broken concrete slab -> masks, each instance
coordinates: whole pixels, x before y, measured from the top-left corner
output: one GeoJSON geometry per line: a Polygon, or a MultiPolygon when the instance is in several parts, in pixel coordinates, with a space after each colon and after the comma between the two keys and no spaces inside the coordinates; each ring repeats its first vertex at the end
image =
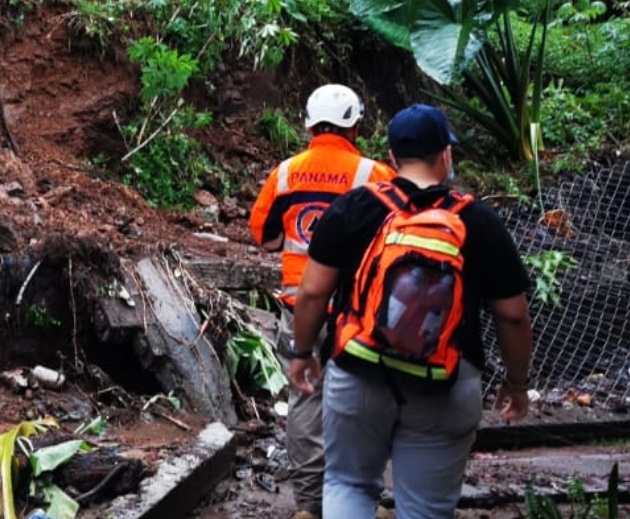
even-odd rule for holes
{"type": "Polygon", "coordinates": [[[563,446],[594,441],[626,439],[630,428],[630,414],[614,413],[605,409],[577,406],[566,407],[558,406],[549,406],[539,409],[533,405],[530,413],[524,420],[510,424],[503,422],[497,411],[485,411],[473,449],[479,451],[495,451],[499,449],[513,449],[539,445],[554,446],[563,446]]]}
{"type": "Polygon", "coordinates": [[[581,480],[586,496],[604,495],[607,490],[609,476],[614,464],[618,462],[619,474],[618,492],[621,502],[627,500],[630,495],[630,452],[624,452],[624,449],[596,448],[572,447],[563,449],[554,449],[543,448],[517,452],[505,452],[479,457],[473,457],[468,464],[465,481],[459,506],[463,508],[489,508],[502,504],[523,501],[527,483],[531,483],[535,495],[549,495],[559,502],[567,500],[571,479],[581,480]]]}
{"type": "MultiPolygon", "coordinates": [[[[137,263],[136,272],[144,288],[148,306],[146,313],[154,315],[155,319],[147,320],[145,334],[137,336],[134,347],[145,368],[153,372],[166,391],[172,390],[177,394],[182,394],[195,411],[207,417],[232,425],[236,420],[228,374],[210,341],[200,332],[202,325],[199,315],[192,300],[187,300],[183,295],[185,291],[182,285],[155,260],[147,258],[137,263]]],[[[138,301],[137,305],[142,305],[146,301],[138,301]]]]}
{"type": "MultiPolygon", "coordinates": [[[[133,304],[118,297],[103,297],[99,299],[94,319],[97,335],[103,343],[122,335],[131,338],[136,356],[144,369],[153,373],[165,392],[173,391],[182,395],[195,411],[211,419],[220,420],[229,425],[234,423],[235,418],[228,376],[209,338],[200,332],[204,327],[194,301],[187,297],[188,293],[182,281],[158,258],[146,258],[137,263],[125,262],[125,288],[133,304]]],[[[198,286],[225,291],[243,291],[278,287],[280,282],[280,272],[277,264],[251,266],[228,260],[210,260],[182,263],[180,270],[186,269],[187,275],[193,277],[198,286]]],[[[270,340],[275,340],[277,322],[275,314],[260,309],[243,307],[254,327],[270,340]]]]}
{"type": "Polygon", "coordinates": [[[161,462],[155,475],[141,481],[139,493],[118,497],[104,510],[87,510],[79,513],[77,519],[157,519],[186,517],[201,499],[206,496],[215,485],[227,476],[233,468],[236,451],[236,443],[234,434],[228,430],[224,424],[217,422],[207,425],[199,434],[185,454],[179,454],[161,462]]]}
{"type": "Polygon", "coordinates": [[[229,259],[210,259],[202,261],[196,261],[187,263],[207,285],[226,291],[236,290],[259,289],[275,290],[281,286],[281,272],[278,262],[269,263],[261,262],[256,264],[239,262],[238,257],[229,259]]]}

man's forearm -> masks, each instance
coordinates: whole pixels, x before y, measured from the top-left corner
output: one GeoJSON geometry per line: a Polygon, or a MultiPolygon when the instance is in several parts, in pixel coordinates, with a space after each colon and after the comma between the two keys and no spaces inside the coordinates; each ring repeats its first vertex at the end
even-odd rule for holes
{"type": "Polygon", "coordinates": [[[495,322],[497,337],[506,371],[506,375],[507,383],[516,386],[521,386],[525,387],[527,385],[529,369],[532,355],[532,336],[531,325],[529,319],[525,317],[517,320],[504,320],[500,319],[495,322]]]}
{"type": "Polygon", "coordinates": [[[295,348],[298,353],[305,353],[311,351],[316,340],[325,322],[330,298],[337,284],[339,276],[339,270],[319,263],[311,258],[309,258],[298,290],[294,312],[294,332],[295,348]]]}
{"type": "Polygon", "coordinates": [[[312,296],[306,295],[302,292],[298,292],[297,303],[295,307],[294,320],[294,332],[295,348],[298,353],[308,352],[312,349],[325,322],[327,313],[329,298],[321,296],[312,296]]]}
{"type": "Polygon", "coordinates": [[[506,383],[516,390],[523,390],[527,388],[528,376],[532,354],[532,332],[527,301],[524,293],[513,297],[491,301],[489,306],[494,322],[498,341],[506,371],[506,383]]]}

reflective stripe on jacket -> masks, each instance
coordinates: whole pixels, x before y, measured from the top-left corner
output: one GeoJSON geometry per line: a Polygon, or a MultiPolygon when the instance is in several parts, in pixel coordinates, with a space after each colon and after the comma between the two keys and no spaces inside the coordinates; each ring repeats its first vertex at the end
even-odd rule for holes
{"type": "Polygon", "coordinates": [[[308,149],[284,161],[271,172],[252,209],[249,223],[256,243],[262,244],[275,240],[280,236],[284,237],[282,248],[282,299],[289,304],[294,304],[296,291],[306,264],[308,247],[315,226],[325,210],[335,198],[353,188],[372,181],[391,180],[396,173],[385,164],[362,157],[357,149],[345,138],[334,134],[323,134],[313,138],[308,149]]]}

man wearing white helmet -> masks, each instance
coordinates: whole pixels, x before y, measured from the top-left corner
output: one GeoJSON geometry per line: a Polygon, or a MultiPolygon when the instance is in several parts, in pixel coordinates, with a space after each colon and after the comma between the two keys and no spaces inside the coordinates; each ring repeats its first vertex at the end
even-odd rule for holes
{"type": "MultiPolygon", "coordinates": [[[[308,149],[282,162],[271,172],[252,209],[249,223],[254,239],[267,250],[281,252],[282,272],[281,300],[283,305],[280,335],[278,341],[279,350],[295,363],[319,354],[322,366],[331,354],[332,342],[324,339],[326,334],[323,329],[315,350],[297,355],[292,348],[293,328],[293,308],[297,291],[308,256],[308,248],[314,227],[334,199],[351,189],[369,182],[391,180],[396,173],[385,164],[363,157],[354,145],[359,132],[359,124],[363,116],[363,105],[358,95],[350,88],[337,84],[327,84],[316,89],[307,100],[305,124],[311,138],[308,149]]],[[[294,519],[320,518],[324,467],[321,413],[322,399],[321,384],[316,384],[315,392],[308,395],[291,389],[287,425],[287,450],[291,467],[291,477],[297,509],[294,519]]]]}

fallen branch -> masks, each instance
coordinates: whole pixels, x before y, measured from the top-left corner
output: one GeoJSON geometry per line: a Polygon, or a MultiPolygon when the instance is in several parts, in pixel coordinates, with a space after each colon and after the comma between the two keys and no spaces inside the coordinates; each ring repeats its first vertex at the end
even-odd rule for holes
{"type": "Polygon", "coordinates": [[[33,267],[27,276],[19,290],[17,297],[15,302],[16,306],[20,306],[25,292],[26,288],[30,282],[35,273],[41,265],[41,261],[38,261],[33,267]]]}
{"type": "Polygon", "coordinates": [[[182,101],[181,98],[178,103],[178,107],[174,109],[158,128],[144,141],[126,154],[126,155],[122,157],[121,161],[124,162],[128,160],[132,156],[143,148],[153,140],[170,122],[178,112],[182,101]]]}
{"type": "Polygon", "coordinates": [[[192,430],[192,427],[181,421],[167,414],[162,412],[155,409],[152,409],[150,412],[172,423],[183,430],[190,431],[192,430]]]}
{"type": "Polygon", "coordinates": [[[206,332],[208,327],[211,320],[211,316],[208,315],[203,323],[200,327],[197,335],[193,341],[189,343],[188,347],[191,348],[196,348],[199,340],[205,333],[206,332]]]}
{"type": "Polygon", "coordinates": [[[112,113],[113,118],[125,145],[126,149],[130,149],[122,127],[120,123],[119,119],[115,110],[113,110],[112,113]]]}
{"type": "Polygon", "coordinates": [[[110,472],[92,489],[74,498],[78,502],[84,501],[98,493],[101,490],[123,469],[125,468],[125,465],[121,463],[121,464],[114,466],[110,472]]]}
{"type": "Polygon", "coordinates": [[[138,133],[136,141],[136,144],[140,144],[142,141],[147,127],[149,122],[152,118],[152,112],[154,111],[158,98],[157,96],[154,96],[151,102],[148,112],[138,133]]]}
{"type": "Polygon", "coordinates": [[[72,343],[74,354],[74,365],[75,371],[79,369],[78,349],[77,330],[77,322],[76,303],[74,294],[73,279],[73,268],[72,259],[70,256],[68,259],[68,272],[69,284],[70,298],[72,314],[72,343]]]}

